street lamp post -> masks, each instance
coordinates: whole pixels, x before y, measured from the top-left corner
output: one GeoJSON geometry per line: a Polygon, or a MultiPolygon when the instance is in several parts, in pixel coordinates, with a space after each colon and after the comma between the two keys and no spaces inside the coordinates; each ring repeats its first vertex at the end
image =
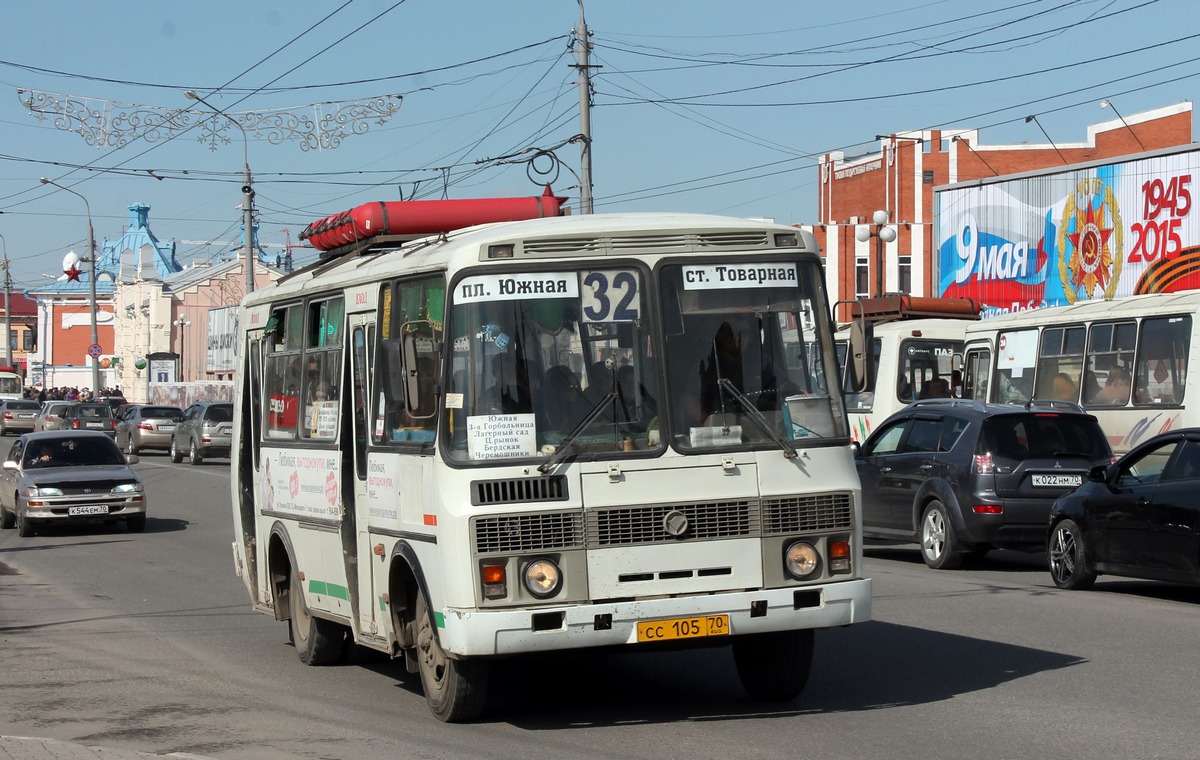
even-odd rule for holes
{"type": "MultiPolygon", "coordinates": [[[[42,177],[40,183],[55,186],[80,198],[84,202],[88,218],[88,230],[90,305],[91,329],[91,345],[99,345],[97,319],[96,268],[96,256],[92,217],[90,210],[90,205],[85,197],[76,191],[58,184],[50,179],[42,177]]],[[[92,394],[99,396],[101,389],[99,358],[89,356],[91,361],[92,379],[92,394]]]]}
{"type": "Polygon", "coordinates": [[[202,97],[194,91],[188,90],[184,94],[188,98],[203,104],[216,113],[225,117],[242,132],[244,147],[243,184],[242,188],[243,198],[244,252],[246,271],[246,293],[247,297],[255,288],[254,273],[253,226],[253,197],[252,176],[248,161],[248,135],[242,124],[225,112],[209,103],[202,97]]]}
{"type": "Polygon", "coordinates": [[[884,295],[884,244],[895,241],[897,237],[897,230],[888,224],[890,216],[886,210],[878,210],[873,213],[872,220],[877,229],[873,231],[866,226],[860,226],[856,231],[855,238],[861,242],[867,242],[874,236],[877,241],[877,263],[876,276],[877,284],[875,296],[880,296],[884,295]]]}
{"type": "Polygon", "coordinates": [[[180,348],[179,353],[180,373],[179,382],[185,382],[184,354],[185,338],[185,327],[190,326],[190,321],[181,316],[173,321],[172,324],[180,328],[180,348]]]}

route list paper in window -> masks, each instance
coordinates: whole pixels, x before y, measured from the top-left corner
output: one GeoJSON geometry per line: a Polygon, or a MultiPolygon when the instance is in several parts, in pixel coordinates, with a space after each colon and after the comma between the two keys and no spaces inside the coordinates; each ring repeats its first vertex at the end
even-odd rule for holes
{"type": "Polygon", "coordinates": [[[467,422],[467,432],[468,454],[470,458],[478,460],[535,456],[536,450],[536,426],[534,414],[512,414],[508,415],[489,415],[469,416],[467,422]]]}

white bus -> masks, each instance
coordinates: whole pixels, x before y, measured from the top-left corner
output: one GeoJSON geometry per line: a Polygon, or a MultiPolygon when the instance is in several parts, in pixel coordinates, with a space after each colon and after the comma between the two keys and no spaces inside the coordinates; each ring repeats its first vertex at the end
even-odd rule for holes
{"type": "Polygon", "coordinates": [[[24,381],[22,377],[10,367],[0,367],[0,400],[17,399],[23,398],[24,386],[24,381]]]}
{"type": "MultiPolygon", "coordinates": [[[[872,322],[872,351],[874,370],[869,377],[867,386],[859,392],[846,387],[843,392],[850,423],[852,440],[862,442],[887,417],[918,399],[957,396],[961,395],[961,363],[967,325],[979,318],[979,305],[970,299],[937,299],[902,296],[886,296],[856,301],[853,311],[872,322]]],[[[839,364],[843,365],[851,330],[848,325],[838,329],[836,336],[839,364]]]]}
{"type": "Polygon", "coordinates": [[[1017,312],[983,320],[967,327],[964,360],[964,393],[969,397],[1001,403],[1022,403],[1033,397],[1077,402],[1098,418],[1116,454],[1122,454],[1144,439],[1177,427],[1200,425],[1200,401],[1185,390],[1196,382],[1188,360],[1197,343],[1195,316],[1200,308],[1200,291],[1143,295],[1111,300],[1081,302],[1073,305],[1017,312]]]}
{"type": "Polygon", "coordinates": [[[491,657],[604,646],[730,645],[742,685],[755,699],[792,699],[804,688],[813,656],[813,630],[867,621],[871,611],[871,581],[863,575],[859,486],[840,394],[836,362],[820,260],[811,234],[781,225],[714,216],[631,214],[558,217],[475,226],[413,241],[374,240],[337,249],[314,264],[250,295],[242,306],[232,489],[236,565],[256,609],[288,623],[302,662],[319,665],[337,660],[346,640],[403,658],[409,672],[419,673],[430,708],[441,721],[471,720],[483,707],[491,657]]]}

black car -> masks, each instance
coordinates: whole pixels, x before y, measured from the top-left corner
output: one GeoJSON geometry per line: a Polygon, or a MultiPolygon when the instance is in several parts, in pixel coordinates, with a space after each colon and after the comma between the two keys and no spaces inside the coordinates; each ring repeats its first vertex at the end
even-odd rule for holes
{"type": "Polygon", "coordinates": [[[1049,517],[1048,561],[1052,579],[1059,588],[1084,589],[1091,587],[1100,574],[1200,584],[1200,428],[1183,428],[1152,437],[1109,466],[1092,468],[1084,486],[1057,500],[1049,517]]]}
{"type": "Polygon", "coordinates": [[[1078,487],[1093,465],[1112,462],[1112,451],[1096,419],[1074,403],[1032,401],[1022,406],[989,404],[967,399],[929,399],[914,403],[886,419],[860,447],[856,461],[862,487],[864,537],[920,543],[923,560],[933,569],[957,568],[966,554],[981,555],[996,547],[1038,551],[1046,548],[1045,522],[1055,499],[1078,487]]]}
{"type": "Polygon", "coordinates": [[[101,402],[79,402],[73,404],[64,411],[60,428],[64,430],[93,430],[103,432],[110,436],[115,438],[116,419],[112,408],[109,404],[101,402]]]}

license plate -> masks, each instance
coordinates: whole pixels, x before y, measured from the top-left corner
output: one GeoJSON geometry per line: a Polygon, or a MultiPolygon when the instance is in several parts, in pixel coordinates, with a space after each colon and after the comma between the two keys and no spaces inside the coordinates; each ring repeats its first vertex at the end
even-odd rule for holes
{"type": "Polygon", "coordinates": [[[232,431],[231,427],[227,426],[223,426],[218,429],[218,435],[230,435],[232,431]]]}
{"type": "Polygon", "coordinates": [[[1082,484],[1082,475],[1078,474],[1036,474],[1032,475],[1032,486],[1049,487],[1076,487],[1082,484]]]}
{"type": "Polygon", "coordinates": [[[18,417],[23,419],[27,419],[32,418],[35,416],[32,412],[28,414],[18,414],[18,417]]]}
{"type": "Polygon", "coordinates": [[[728,614],[713,615],[675,618],[637,623],[638,643],[730,635],[728,614]]]}
{"type": "Polygon", "coordinates": [[[159,425],[157,429],[160,431],[172,431],[175,429],[175,425],[171,424],[169,425],[159,425]]]}
{"type": "Polygon", "coordinates": [[[74,516],[79,515],[85,515],[108,514],[110,508],[106,505],[88,505],[84,506],[74,506],[68,508],[68,515],[74,516]]]}
{"type": "Polygon", "coordinates": [[[92,428],[98,428],[103,427],[103,423],[97,422],[87,422],[85,427],[92,428]]]}

